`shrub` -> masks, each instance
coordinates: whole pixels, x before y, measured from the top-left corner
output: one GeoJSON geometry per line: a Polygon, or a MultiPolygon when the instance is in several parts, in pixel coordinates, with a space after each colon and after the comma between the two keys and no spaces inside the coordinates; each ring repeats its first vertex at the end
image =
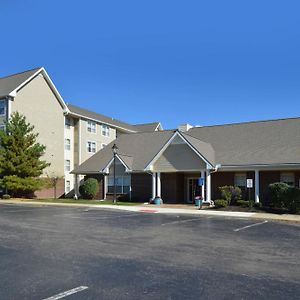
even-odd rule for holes
{"type": "Polygon", "coordinates": [[[284,207],[288,209],[291,213],[297,214],[300,213],[300,190],[295,188],[290,187],[284,194],[284,207]]]}
{"type": "Polygon", "coordinates": [[[240,188],[239,187],[231,186],[221,186],[223,187],[219,187],[219,191],[220,189],[222,199],[227,201],[229,206],[232,203],[236,203],[237,201],[241,199],[241,194],[242,192],[240,188]]]}
{"type": "Polygon", "coordinates": [[[214,203],[216,208],[226,208],[228,206],[228,202],[226,200],[222,199],[217,199],[219,200],[215,200],[214,203]]]}
{"type": "Polygon", "coordinates": [[[285,203],[286,193],[290,187],[289,186],[289,185],[285,183],[278,182],[269,185],[270,204],[270,206],[271,206],[275,208],[283,208],[285,207],[285,203]]]}
{"type": "Polygon", "coordinates": [[[237,200],[237,205],[240,206],[245,207],[249,207],[249,201],[245,200],[237,200]]]}
{"type": "Polygon", "coordinates": [[[10,175],[12,176],[6,176],[0,181],[0,185],[4,188],[8,190],[12,195],[22,197],[26,197],[31,196],[34,192],[43,188],[44,184],[42,180],[38,178],[27,177],[25,178],[21,178],[15,175],[10,175]]]}
{"type": "Polygon", "coordinates": [[[261,208],[262,207],[262,203],[260,202],[255,202],[254,201],[253,206],[257,208],[261,208]]]}
{"type": "Polygon", "coordinates": [[[79,191],[81,195],[84,199],[94,199],[99,190],[99,186],[98,181],[94,178],[89,178],[79,187],[79,191]]]}
{"type": "Polygon", "coordinates": [[[7,200],[10,199],[10,195],[8,194],[4,194],[2,197],[2,198],[7,200]]]}

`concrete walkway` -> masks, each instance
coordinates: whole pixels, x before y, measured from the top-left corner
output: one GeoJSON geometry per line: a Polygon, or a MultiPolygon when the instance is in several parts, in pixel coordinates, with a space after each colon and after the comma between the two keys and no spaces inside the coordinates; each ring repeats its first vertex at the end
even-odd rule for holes
{"type": "Polygon", "coordinates": [[[12,199],[8,200],[0,200],[0,204],[30,205],[39,206],[46,206],[79,207],[83,207],[93,209],[109,209],[145,213],[179,214],[200,215],[222,217],[255,219],[266,220],[280,221],[300,223],[300,215],[284,214],[259,213],[249,212],[218,211],[217,210],[207,209],[199,210],[192,206],[187,207],[189,208],[181,207],[175,208],[152,205],[139,205],[133,206],[119,205],[109,205],[105,204],[101,205],[97,205],[65,203],[56,203],[46,202],[26,201],[19,199],[12,199]]]}

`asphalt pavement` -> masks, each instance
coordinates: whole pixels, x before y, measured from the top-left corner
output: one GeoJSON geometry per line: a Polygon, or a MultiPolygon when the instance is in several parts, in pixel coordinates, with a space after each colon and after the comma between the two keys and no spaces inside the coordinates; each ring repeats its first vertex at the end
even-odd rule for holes
{"type": "Polygon", "coordinates": [[[11,205],[0,205],[0,299],[52,299],[227,299],[300,299],[300,226],[269,221],[218,217],[198,215],[187,215],[144,213],[87,208],[76,208],[11,205]]]}

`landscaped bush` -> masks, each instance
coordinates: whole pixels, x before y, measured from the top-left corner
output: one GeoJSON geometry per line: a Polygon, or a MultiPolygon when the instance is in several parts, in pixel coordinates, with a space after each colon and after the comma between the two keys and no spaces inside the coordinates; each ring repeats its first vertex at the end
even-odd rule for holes
{"type": "Polygon", "coordinates": [[[221,186],[223,187],[219,187],[219,189],[221,193],[221,197],[222,199],[227,201],[228,205],[235,203],[239,200],[241,200],[241,194],[242,192],[240,188],[239,187],[231,186],[221,186]]]}
{"type": "Polygon", "coordinates": [[[257,208],[262,208],[262,203],[260,202],[255,202],[254,201],[253,206],[257,208]]]}
{"type": "Polygon", "coordinates": [[[297,214],[300,213],[300,190],[295,188],[291,188],[291,187],[285,192],[284,197],[284,207],[288,209],[291,213],[297,214]]]}
{"type": "Polygon", "coordinates": [[[10,199],[10,195],[8,194],[4,194],[2,197],[2,199],[6,199],[6,200],[10,199]]]}
{"type": "Polygon", "coordinates": [[[226,200],[222,199],[217,199],[219,200],[215,200],[214,203],[216,208],[226,208],[228,206],[228,202],[226,200]]]}
{"type": "Polygon", "coordinates": [[[287,191],[290,189],[289,185],[285,183],[278,182],[269,185],[269,186],[270,206],[276,208],[284,208],[285,206],[285,200],[287,191]]]}
{"type": "Polygon", "coordinates": [[[99,190],[99,186],[98,181],[94,178],[89,178],[79,187],[79,191],[83,199],[94,199],[97,194],[99,190]]]}
{"type": "Polygon", "coordinates": [[[249,201],[245,200],[237,200],[237,205],[240,206],[245,207],[249,207],[249,201]]]}

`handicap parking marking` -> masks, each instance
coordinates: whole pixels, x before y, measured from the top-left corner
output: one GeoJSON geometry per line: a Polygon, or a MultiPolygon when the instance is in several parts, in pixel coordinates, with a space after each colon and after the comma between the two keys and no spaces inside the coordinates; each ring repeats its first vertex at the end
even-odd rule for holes
{"type": "Polygon", "coordinates": [[[264,223],[268,223],[268,221],[266,220],[262,222],[256,223],[249,225],[239,228],[232,230],[235,232],[236,232],[249,228],[256,226],[266,224],[264,223]]]}
{"type": "Polygon", "coordinates": [[[85,290],[89,288],[86,286],[80,286],[75,288],[74,288],[70,290],[66,291],[63,292],[55,295],[48,298],[42,299],[45,300],[56,300],[64,298],[71,295],[85,290]]]}

